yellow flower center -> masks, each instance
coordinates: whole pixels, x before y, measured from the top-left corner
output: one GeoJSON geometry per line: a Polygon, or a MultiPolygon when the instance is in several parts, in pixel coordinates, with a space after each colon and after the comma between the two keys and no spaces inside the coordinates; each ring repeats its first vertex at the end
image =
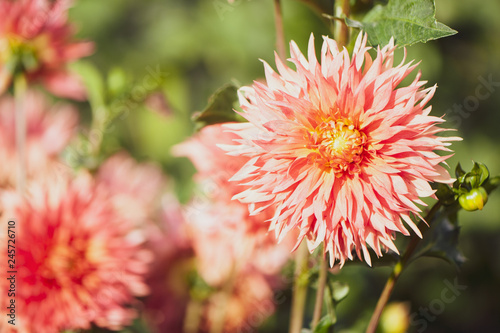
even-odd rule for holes
{"type": "Polygon", "coordinates": [[[59,285],[66,286],[73,283],[78,282],[87,287],[94,285],[96,277],[94,264],[100,260],[105,256],[103,245],[96,241],[79,239],[75,239],[68,244],[59,244],[52,248],[46,260],[42,274],[45,278],[56,280],[59,285]]]}
{"type": "Polygon", "coordinates": [[[328,169],[332,170],[340,175],[344,172],[355,173],[359,172],[359,164],[362,160],[367,138],[365,134],[357,129],[349,119],[342,118],[337,120],[327,119],[317,126],[314,130],[310,132],[310,139],[311,143],[310,147],[314,152],[311,157],[317,163],[328,169]]]}
{"type": "Polygon", "coordinates": [[[39,69],[42,59],[42,55],[48,47],[48,42],[47,38],[43,36],[30,40],[26,40],[16,36],[7,35],[6,37],[0,38],[0,62],[4,63],[13,76],[19,72],[32,72],[39,69]]]}

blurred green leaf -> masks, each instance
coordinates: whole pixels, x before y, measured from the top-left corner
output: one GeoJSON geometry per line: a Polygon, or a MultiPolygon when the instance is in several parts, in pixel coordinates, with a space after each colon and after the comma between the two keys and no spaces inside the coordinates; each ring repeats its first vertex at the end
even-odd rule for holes
{"type": "Polygon", "coordinates": [[[499,186],[500,186],[500,176],[496,176],[496,177],[491,178],[486,181],[483,187],[485,188],[488,194],[492,192],[494,190],[499,186]]]}
{"type": "Polygon", "coordinates": [[[377,5],[365,16],[361,22],[349,19],[345,19],[347,26],[358,28],[364,30],[368,35],[369,42],[373,45],[386,45],[393,36],[396,44],[400,46],[411,45],[420,42],[424,42],[456,34],[458,32],[435,20],[435,4],[434,0],[390,0],[387,5],[377,5]]]}
{"type": "Polygon", "coordinates": [[[328,333],[330,327],[334,325],[336,321],[336,318],[333,318],[328,314],[323,317],[320,320],[316,326],[313,330],[313,333],[328,333]]]}
{"type": "Polygon", "coordinates": [[[456,212],[452,212],[447,209],[441,209],[441,210],[430,224],[431,224],[431,228],[426,234],[413,256],[413,260],[421,256],[427,256],[440,258],[454,265],[458,268],[466,261],[466,259],[458,248],[458,243],[460,227],[456,224],[456,212]]]}
{"type": "Polygon", "coordinates": [[[107,78],[107,85],[109,93],[114,97],[119,95],[123,93],[127,87],[128,81],[127,75],[123,69],[118,67],[113,67],[109,72],[107,78]]]}
{"type": "Polygon", "coordinates": [[[242,117],[237,114],[233,109],[235,103],[238,99],[237,92],[237,87],[233,83],[229,83],[218,89],[209,99],[208,106],[201,112],[195,113],[192,118],[195,123],[198,130],[206,126],[219,123],[232,122],[240,122],[245,121],[242,117]]]}
{"type": "Polygon", "coordinates": [[[457,165],[455,169],[455,175],[457,179],[461,179],[459,178],[463,176],[466,174],[462,167],[460,163],[457,163],[457,165]]]}
{"type": "Polygon", "coordinates": [[[94,65],[89,62],[85,61],[79,61],[71,64],[71,69],[81,76],[87,91],[89,101],[93,110],[97,110],[105,105],[105,96],[106,96],[104,83],[103,78],[101,74],[94,65]]]}
{"type": "Polygon", "coordinates": [[[333,300],[338,304],[339,303],[346,298],[349,292],[349,286],[345,283],[338,281],[332,281],[333,276],[333,274],[331,274],[332,278],[330,279],[329,280],[329,286],[333,300]]]}
{"type": "Polygon", "coordinates": [[[446,184],[440,183],[432,183],[432,187],[436,190],[436,195],[439,200],[444,205],[451,205],[455,203],[456,201],[455,194],[452,188],[446,184]]]}

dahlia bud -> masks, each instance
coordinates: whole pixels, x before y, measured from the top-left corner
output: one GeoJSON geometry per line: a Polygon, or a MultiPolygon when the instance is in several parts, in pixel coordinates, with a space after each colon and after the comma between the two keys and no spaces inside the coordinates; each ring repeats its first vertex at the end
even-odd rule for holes
{"type": "Polygon", "coordinates": [[[468,211],[482,210],[488,199],[488,195],[486,190],[482,187],[478,187],[480,188],[475,188],[468,192],[459,196],[459,202],[462,208],[468,211]]]}
{"type": "Polygon", "coordinates": [[[488,199],[488,191],[491,191],[489,172],[488,168],[482,163],[474,162],[473,168],[469,172],[465,172],[461,167],[459,163],[455,171],[457,179],[453,187],[453,191],[456,199],[458,198],[459,203],[462,208],[468,211],[482,210],[488,199]]]}

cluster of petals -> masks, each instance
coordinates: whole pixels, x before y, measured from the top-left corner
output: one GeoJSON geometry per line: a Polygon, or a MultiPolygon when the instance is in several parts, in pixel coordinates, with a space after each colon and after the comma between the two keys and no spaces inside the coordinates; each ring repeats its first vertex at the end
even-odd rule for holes
{"type": "Polygon", "coordinates": [[[403,60],[398,66],[393,64],[395,48],[393,41],[384,47],[373,50],[367,46],[367,35],[359,34],[351,57],[346,49],[340,49],[334,40],[324,37],[321,53],[321,62],[317,61],[313,35],[310,39],[307,59],[295,43],[291,43],[289,59],[295,68],[288,67],[276,56],[277,73],[265,62],[266,83],[257,82],[240,90],[241,113],[249,122],[225,126],[238,137],[232,145],[222,146],[230,155],[248,157],[248,161],[230,180],[242,185],[242,191],[233,198],[250,205],[253,216],[273,205],[276,213],[269,219],[271,227],[279,241],[294,229],[299,231],[296,246],[305,238],[311,251],[324,242],[324,251],[329,253],[331,266],[337,259],[342,266],[347,259],[353,259],[354,251],[370,265],[369,246],[378,257],[386,250],[398,251],[393,242],[396,232],[409,235],[403,221],[420,236],[412,216],[420,217],[421,210],[418,205],[425,205],[419,198],[433,196],[434,191],[428,182],[452,183],[449,172],[441,165],[449,156],[440,156],[435,151],[448,151],[449,142],[460,138],[436,136],[445,129],[435,126],[445,120],[430,115],[431,107],[427,105],[437,87],[425,88],[419,72],[410,84],[401,83],[417,66],[403,60]]]}
{"type": "MultiPolygon", "coordinates": [[[[89,329],[93,324],[115,330],[130,324],[137,314],[134,308],[136,297],[145,295],[150,291],[144,281],[151,255],[136,237],[134,223],[115,210],[109,199],[110,193],[103,187],[97,186],[90,176],[85,174],[65,183],[41,182],[32,183],[25,198],[13,192],[4,193],[2,197],[3,218],[14,217],[18,223],[16,238],[16,263],[17,267],[16,282],[16,328],[18,333],[54,333],[66,330],[89,329]]],[[[9,300],[6,289],[1,291],[0,302],[4,308],[9,300]]]]}
{"type": "Polygon", "coordinates": [[[85,91],[79,79],[67,70],[67,63],[91,54],[93,50],[93,44],[89,42],[77,42],[71,41],[74,33],[72,26],[67,22],[67,12],[72,3],[72,0],[21,0],[17,1],[5,0],[0,0],[0,12],[2,16],[0,23],[0,95],[8,88],[14,76],[20,72],[24,73],[29,81],[41,81],[46,89],[56,95],[80,100],[85,98],[85,91]]]}
{"type": "MultiPolygon", "coordinates": [[[[76,109],[70,105],[61,103],[50,106],[47,100],[40,92],[28,91],[23,102],[26,114],[26,160],[28,179],[35,179],[47,178],[51,174],[60,170],[58,159],[60,154],[76,134],[78,121],[78,114],[76,109]]],[[[15,137],[15,101],[13,97],[6,95],[0,99],[0,158],[5,166],[15,166],[18,162],[15,137]]],[[[16,179],[16,169],[12,167],[2,167],[0,171],[0,186],[4,188],[15,187],[16,179]]]]}

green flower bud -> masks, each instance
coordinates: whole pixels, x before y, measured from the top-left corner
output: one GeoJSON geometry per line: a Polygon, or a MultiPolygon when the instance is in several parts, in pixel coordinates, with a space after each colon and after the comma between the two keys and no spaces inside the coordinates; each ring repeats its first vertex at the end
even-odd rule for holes
{"type": "Polygon", "coordinates": [[[478,187],[480,188],[475,188],[468,192],[459,196],[459,202],[462,208],[468,211],[482,210],[488,199],[488,195],[486,191],[483,187],[478,187]]]}

